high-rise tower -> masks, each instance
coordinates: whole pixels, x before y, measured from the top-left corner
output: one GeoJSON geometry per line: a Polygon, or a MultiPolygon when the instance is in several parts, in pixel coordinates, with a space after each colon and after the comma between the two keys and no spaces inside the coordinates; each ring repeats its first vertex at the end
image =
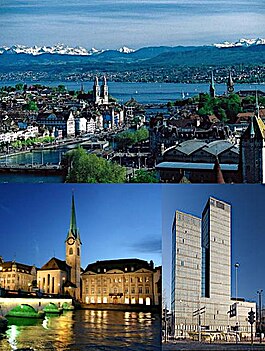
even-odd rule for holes
{"type": "Polygon", "coordinates": [[[240,331],[250,331],[246,316],[251,307],[255,311],[255,304],[243,301],[236,302],[237,318],[229,318],[228,312],[235,304],[235,300],[231,298],[231,205],[226,202],[210,197],[202,213],[202,219],[176,210],[172,230],[172,280],[171,303],[173,318],[173,328],[175,336],[191,336],[193,333],[203,329],[214,333],[228,331],[240,325],[240,331]]]}
{"type": "Polygon", "coordinates": [[[202,231],[201,235],[202,255],[202,278],[201,282],[202,286],[202,297],[212,297],[224,299],[229,299],[231,295],[231,257],[231,220],[230,218],[231,206],[224,202],[210,197],[204,209],[202,216],[202,231]]]}
{"type": "Polygon", "coordinates": [[[72,195],[72,201],[71,214],[70,225],[68,233],[65,241],[66,249],[66,262],[71,268],[71,283],[76,284],[75,297],[80,300],[80,286],[81,254],[81,245],[82,245],[78,228],[77,229],[75,208],[74,195],[72,195]]]}

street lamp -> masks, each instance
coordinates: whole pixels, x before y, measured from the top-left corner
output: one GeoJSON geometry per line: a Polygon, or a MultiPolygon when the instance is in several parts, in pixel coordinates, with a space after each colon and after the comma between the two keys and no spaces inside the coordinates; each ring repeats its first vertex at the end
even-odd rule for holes
{"type": "Polygon", "coordinates": [[[260,343],[262,343],[262,294],[263,290],[261,289],[260,288],[257,292],[259,299],[259,327],[260,339],[260,343]]]}

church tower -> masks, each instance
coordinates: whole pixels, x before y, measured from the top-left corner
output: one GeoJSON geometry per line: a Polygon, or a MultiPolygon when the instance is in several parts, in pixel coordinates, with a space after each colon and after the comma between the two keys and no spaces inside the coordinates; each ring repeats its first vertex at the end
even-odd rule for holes
{"type": "Polygon", "coordinates": [[[94,81],[93,90],[93,100],[95,104],[99,104],[100,102],[100,88],[98,80],[98,77],[96,76],[94,81]]]}
{"type": "Polygon", "coordinates": [[[259,115],[259,110],[258,97],[256,92],[256,101],[255,112],[248,127],[241,137],[241,141],[240,145],[241,149],[241,163],[243,182],[246,183],[265,183],[265,125],[259,115]]]}
{"type": "Polygon", "coordinates": [[[231,71],[229,71],[229,75],[227,83],[227,94],[232,94],[234,91],[234,83],[232,78],[231,71]]]}
{"type": "Polygon", "coordinates": [[[75,209],[74,194],[72,196],[72,203],[71,212],[70,227],[65,241],[66,249],[66,262],[71,268],[71,283],[75,284],[76,287],[75,292],[75,297],[80,300],[80,294],[81,292],[80,287],[81,257],[81,245],[82,245],[78,228],[77,229],[75,209]]]}
{"type": "Polygon", "coordinates": [[[211,73],[211,77],[210,92],[210,96],[213,98],[215,98],[215,86],[213,72],[211,73]]]}
{"type": "Polygon", "coordinates": [[[103,81],[103,83],[101,87],[101,95],[103,103],[103,104],[107,104],[109,103],[108,98],[108,88],[106,76],[104,76],[103,81]]]}

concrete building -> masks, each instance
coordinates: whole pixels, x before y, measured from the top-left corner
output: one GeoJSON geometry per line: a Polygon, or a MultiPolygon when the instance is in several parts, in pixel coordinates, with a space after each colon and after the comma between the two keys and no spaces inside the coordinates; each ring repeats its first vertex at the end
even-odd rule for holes
{"type": "Polygon", "coordinates": [[[19,263],[14,261],[9,261],[5,262],[0,256],[0,288],[11,290],[18,290],[31,291],[32,287],[37,285],[37,270],[35,266],[31,266],[19,263]]]}
{"type": "Polygon", "coordinates": [[[175,336],[189,336],[203,329],[209,333],[226,333],[238,329],[241,335],[250,332],[250,325],[247,320],[249,309],[256,310],[256,304],[245,301],[241,298],[231,299],[231,205],[223,201],[210,197],[202,213],[202,219],[179,211],[176,212],[172,229],[172,293],[171,298],[173,318],[173,328],[175,336]],[[234,315],[228,311],[237,311],[234,315]]]}
{"type": "Polygon", "coordinates": [[[137,259],[119,259],[117,260],[98,261],[94,263],[89,264],[82,275],[83,289],[83,301],[88,304],[102,304],[106,303],[111,304],[132,304],[145,305],[149,306],[154,305],[159,305],[161,302],[161,267],[154,268],[153,261],[149,263],[143,260],[137,259]]]}

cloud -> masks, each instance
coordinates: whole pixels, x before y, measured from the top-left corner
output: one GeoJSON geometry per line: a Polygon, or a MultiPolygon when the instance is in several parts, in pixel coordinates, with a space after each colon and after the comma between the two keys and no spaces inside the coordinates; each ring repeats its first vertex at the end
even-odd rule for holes
{"type": "Polygon", "coordinates": [[[135,242],[128,246],[132,251],[136,251],[142,253],[159,253],[159,255],[162,251],[162,240],[157,238],[146,238],[146,239],[140,242],[135,242]]]}

